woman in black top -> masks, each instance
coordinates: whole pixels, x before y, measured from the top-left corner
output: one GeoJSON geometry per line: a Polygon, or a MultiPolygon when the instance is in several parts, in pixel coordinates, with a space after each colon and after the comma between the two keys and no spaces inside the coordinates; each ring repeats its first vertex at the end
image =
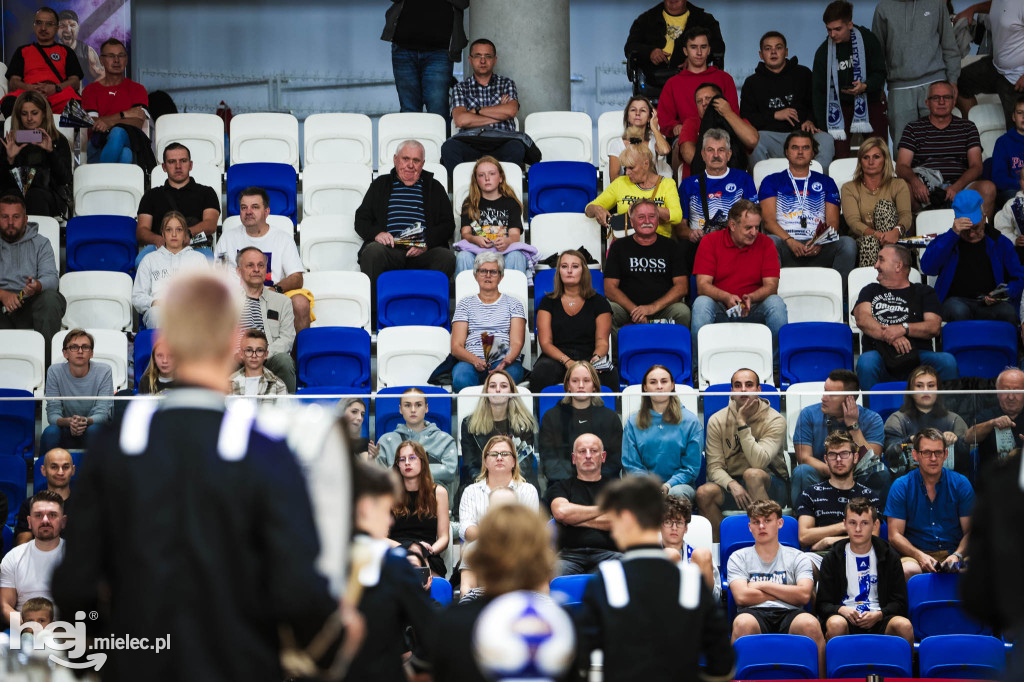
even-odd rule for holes
{"type": "MultiPolygon", "coordinates": [[[[618,478],[621,471],[621,459],[622,423],[615,411],[606,407],[602,398],[572,395],[564,398],[542,416],[539,440],[540,469],[549,485],[554,481],[575,477],[576,473],[571,462],[571,453],[576,438],[584,433],[590,433],[600,437],[607,455],[602,471],[602,478],[618,478]]],[[[598,374],[587,361],[570,363],[563,386],[565,393],[580,394],[595,393],[601,391],[597,381],[598,374]]]]}
{"type": "Polygon", "coordinates": [[[446,569],[441,554],[448,547],[450,534],[448,493],[444,487],[434,483],[429,467],[427,454],[420,442],[406,441],[399,446],[393,467],[403,482],[403,494],[392,507],[393,522],[388,535],[393,544],[407,548],[414,544],[419,546],[433,574],[438,577],[445,577],[446,569]]]}
{"type": "Polygon", "coordinates": [[[590,272],[581,253],[574,250],[567,250],[559,256],[553,291],[542,299],[537,310],[537,336],[542,355],[535,363],[531,373],[531,390],[538,392],[548,386],[563,383],[567,366],[573,361],[588,361],[600,368],[606,365],[608,369],[599,371],[600,383],[615,391],[619,391],[619,374],[610,364],[609,347],[612,318],[610,305],[606,299],[595,291],[592,285],[590,272]]]}
{"type": "Polygon", "coordinates": [[[54,122],[50,106],[46,98],[39,93],[31,90],[22,93],[14,103],[11,131],[4,138],[5,153],[0,160],[0,193],[17,195],[25,200],[27,210],[30,215],[60,216],[66,211],[72,183],[71,152],[67,140],[58,130],[54,122]],[[39,130],[40,141],[27,143],[18,143],[16,139],[19,132],[39,130]]]}

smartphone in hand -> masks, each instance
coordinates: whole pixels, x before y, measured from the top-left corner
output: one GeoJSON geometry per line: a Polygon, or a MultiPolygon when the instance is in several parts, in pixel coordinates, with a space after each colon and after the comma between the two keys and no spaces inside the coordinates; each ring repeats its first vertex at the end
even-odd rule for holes
{"type": "Polygon", "coordinates": [[[19,144],[37,144],[41,143],[43,138],[41,129],[37,128],[37,129],[15,131],[15,142],[19,144]]]}

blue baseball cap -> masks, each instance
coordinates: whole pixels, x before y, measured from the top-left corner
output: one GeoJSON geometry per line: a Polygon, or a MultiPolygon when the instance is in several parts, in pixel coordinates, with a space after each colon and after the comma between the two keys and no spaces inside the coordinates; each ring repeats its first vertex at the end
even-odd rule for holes
{"type": "Polygon", "coordinates": [[[954,198],[952,205],[954,212],[955,218],[969,218],[974,225],[984,222],[984,216],[982,210],[983,200],[980,194],[976,190],[966,189],[958,193],[954,198]]]}

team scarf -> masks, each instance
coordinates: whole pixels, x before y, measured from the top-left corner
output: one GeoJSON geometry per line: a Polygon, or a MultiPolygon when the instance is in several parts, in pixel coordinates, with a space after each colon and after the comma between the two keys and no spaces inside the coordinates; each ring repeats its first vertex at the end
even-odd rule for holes
{"type": "MultiPolygon", "coordinates": [[[[829,134],[836,140],[846,140],[845,122],[840,101],[840,91],[838,77],[839,70],[835,42],[829,37],[828,43],[827,82],[828,86],[827,97],[827,125],[829,134]]],[[[850,37],[853,81],[866,82],[865,66],[864,43],[858,28],[852,27],[850,37]]],[[[854,96],[854,120],[851,126],[851,133],[872,133],[872,128],[868,119],[868,106],[866,92],[854,96]]]]}

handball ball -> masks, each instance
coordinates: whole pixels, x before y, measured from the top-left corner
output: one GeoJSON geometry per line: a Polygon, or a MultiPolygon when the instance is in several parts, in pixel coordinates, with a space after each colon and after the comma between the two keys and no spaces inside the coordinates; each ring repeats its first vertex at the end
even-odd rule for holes
{"type": "Polygon", "coordinates": [[[473,647],[475,659],[481,672],[491,680],[541,680],[561,677],[573,661],[575,654],[575,632],[569,616],[550,597],[527,591],[518,591],[505,594],[493,600],[481,613],[474,628],[473,647]]]}

